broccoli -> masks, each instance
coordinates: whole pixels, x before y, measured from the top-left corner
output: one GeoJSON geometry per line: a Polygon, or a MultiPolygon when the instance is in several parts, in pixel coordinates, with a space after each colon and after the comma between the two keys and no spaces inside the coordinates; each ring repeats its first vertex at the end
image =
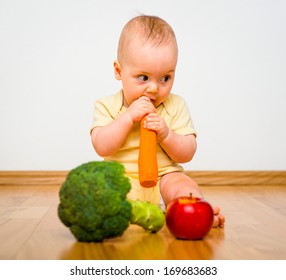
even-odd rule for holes
{"type": "Polygon", "coordinates": [[[60,199],[60,203],[58,207],[58,215],[63,224],[68,227],[78,241],[89,242],[100,242],[107,238],[112,238],[122,235],[125,230],[130,224],[130,223],[140,225],[146,230],[153,232],[157,232],[163,227],[165,219],[163,211],[156,205],[146,202],[128,200],[126,196],[130,190],[131,186],[128,178],[124,175],[125,171],[123,165],[117,162],[105,161],[95,161],[82,164],[69,172],[66,179],[62,185],[59,193],[60,199]]]}

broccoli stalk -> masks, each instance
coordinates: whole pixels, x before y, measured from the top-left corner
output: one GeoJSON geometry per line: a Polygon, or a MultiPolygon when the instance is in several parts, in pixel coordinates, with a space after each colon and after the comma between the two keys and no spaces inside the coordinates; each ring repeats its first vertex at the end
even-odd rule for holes
{"type": "Polygon", "coordinates": [[[135,224],[140,226],[146,230],[153,232],[156,232],[160,230],[164,224],[165,216],[164,217],[164,212],[156,205],[152,204],[148,202],[144,202],[137,200],[136,201],[128,200],[131,203],[132,207],[132,213],[130,218],[130,222],[131,224],[135,224]]]}
{"type": "Polygon", "coordinates": [[[136,201],[127,200],[126,196],[131,188],[129,180],[125,175],[125,170],[122,164],[115,162],[102,161],[100,162],[89,162],[81,165],[70,171],[60,190],[60,203],[58,207],[58,215],[63,224],[68,227],[78,241],[89,242],[100,242],[107,238],[112,238],[122,235],[125,230],[131,223],[138,225],[151,232],[157,232],[164,226],[165,218],[163,211],[157,206],[148,202],[136,201]]]}

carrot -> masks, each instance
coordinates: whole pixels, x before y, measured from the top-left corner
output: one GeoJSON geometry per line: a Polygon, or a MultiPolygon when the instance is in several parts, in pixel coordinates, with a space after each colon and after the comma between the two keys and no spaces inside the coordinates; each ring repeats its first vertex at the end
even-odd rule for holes
{"type": "Polygon", "coordinates": [[[145,117],[141,120],[140,127],[140,135],[139,156],[138,160],[139,174],[139,180],[142,187],[149,188],[153,187],[157,184],[158,170],[157,156],[156,147],[156,132],[148,129],[144,128],[144,123],[145,117]]]}

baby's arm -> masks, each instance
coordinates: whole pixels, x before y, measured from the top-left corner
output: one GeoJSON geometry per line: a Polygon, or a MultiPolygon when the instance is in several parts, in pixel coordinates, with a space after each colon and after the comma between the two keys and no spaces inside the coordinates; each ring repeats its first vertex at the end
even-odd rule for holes
{"type": "Polygon", "coordinates": [[[189,135],[181,135],[174,132],[167,126],[163,118],[155,113],[152,113],[147,116],[145,123],[145,127],[148,129],[157,131],[157,140],[161,146],[171,159],[176,162],[181,163],[189,162],[193,157],[196,151],[197,145],[195,136],[191,134],[189,135]]]}
{"type": "Polygon", "coordinates": [[[98,155],[102,157],[106,157],[111,155],[117,151],[124,143],[128,135],[132,129],[135,122],[139,121],[147,114],[155,111],[155,109],[149,98],[143,96],[133,102],[124,113],[110,123],[104,126],[94,128],[91,133],[91,138],[93,146],[98,155]]]}
{"type": "Polygon", "coordinates": [[[161,146],[171,159],[179,163],[183,163],[191,161],[196,151],[197,146],[195,137],[193,134],[187,135],[180,135],[175,133],[170,129],[167,137],[162,141],[160,143],[161,146]]]}
{"type": "Polygon", "coordinates": [[[107,125],[100,127],[96,127],[92,130],[91,134],[91,138],[93,146],[97,154],[102,157],[110,156],[120,148],[124,142],[128,134],[133,126],[133,122],[128,113],[126,111],[116,119],[107,125]]]}

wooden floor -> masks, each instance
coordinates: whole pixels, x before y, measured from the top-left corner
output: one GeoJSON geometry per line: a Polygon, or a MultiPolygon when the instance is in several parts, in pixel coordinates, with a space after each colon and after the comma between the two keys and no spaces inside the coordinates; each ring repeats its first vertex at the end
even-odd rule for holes
{"type": "Polygon", "coordinates": [[[174,239],[165,227],[156,234],[151,234],[136,226],[130,226],[121,237],[98,243],[81,243],[76,241],[73,236],[57,217],[57,213],[59,185],[10,185],[0,185],[0,259],[12,260],[17,259],[47,259],[51,260],[64,259],[149,259],[216,259],[220,260],[231,259],[286,259],[286,186],[270,185],[202,186],[203,193],[207,200],[215,205],[219,205],[226,217],[226,226],[222,229],[213,229],[204,240],[196,241],[186,241],[174,239]]]}

